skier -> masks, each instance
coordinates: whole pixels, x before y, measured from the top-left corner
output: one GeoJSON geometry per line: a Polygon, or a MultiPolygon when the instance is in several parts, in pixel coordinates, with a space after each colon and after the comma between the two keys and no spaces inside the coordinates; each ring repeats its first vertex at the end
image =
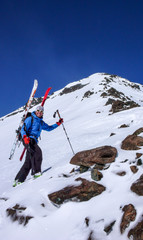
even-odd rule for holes
{"type": "Polygon", "coordinates": [[[40,148],[37,143],[38,143],[38,139],[40,135],[42,130],[51,131],[60,126],[62,122],[63,124],[63,120],[61,117],[58,122],[50,126],[43,121],[43,116],[44,110],[43,106],[38,106],[35,112],[32,112],[30,117],[26,118],[23,125],[21,130],[21,134],[23,141],[23,143],[27,150],[25,162],[16,176],[14,182],[13,187],[14,187],[20,184],[25,181],[26,178],[29,173],[30,169],[32,170],[31,173],[34,177],[35,178],[41,176],[42,153],[42,152],[40,148]]]}

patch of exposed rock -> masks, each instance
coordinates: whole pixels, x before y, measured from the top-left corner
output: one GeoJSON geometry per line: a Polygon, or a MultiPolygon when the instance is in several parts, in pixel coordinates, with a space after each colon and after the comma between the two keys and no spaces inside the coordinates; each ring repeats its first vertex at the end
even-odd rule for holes
{"type": "Polygon", "coordinates": [[[104,230],[107,234],[108,236],[110,234],[113,229],[113,227],[116,222],[117,221],[114,221],[112,222],[107,226],[104,228],[104,230]]]}
{"type": "Polygon", "coordinates": [[[122,210],[123,210],[124,213],[121,221],[120,228],[120,232],[123,234],[127,227],[129,227],[130,222],[135,220],[136,216],[136,211],[133,205],[131,204],[127,204],[129,205],[125,205],[122,210]]]}
{"type": "Polygon", "coordinates": [[[136,130],[136,131],[132,134],[137,136],[143,132],[143,128],[140,128],[136,130]]]}
{"type": "Polygon", "coordinates": [[[103,177],[103,175],[100,171],[95,168],[94,167],[91,171],[91,178],[96,181],[100,181],[103,177]]]}
{"type": "Polygon", "coordinates": [[[111,88],[106,91],[108,92],[104,92],[100,95],[103,97],[112,96],[112,97],[122,99],[124,102],[127,98],[124,94],[124,93],[117,91],[115,88],[111,87],[111,88]]]}
{"type": "MultiPolygon", "coordinates": [[[[125,110],[130,109],[135,107],[139,107],[140,105],[133,101],[127,96],[122,92],[117,91],[115,88],[112,87],[107,90],[107,91],[102,93],[101,96],[101,97],[105,98],[106,97],[111,97],[109,98],[108,99],[108,100],[105,105],[107,105],[111,104],[112,106],[110,112],[114,113],[125,110]],[[117,100],[114,99],[116,98],[117,100]],[[112,97],[114,98],[111,98],[112,97]]],[[[109,83],[109,80],[108,81],[109,83]]]]}
{"type": "Polygon", "coordinates": [[[137,194],[137,195],[142,196],[143,196],[143,175],[141,175],[139,179],[135,182],[133,184],[132,183],[131,190],[137,194]]]}
{"type": "Polygon", "coordinates": [[[61,93],[58,95],[62,96],[62,95],[70,93],[80,89],[87,85],[88,84],[84,84],[84,85],[79,83],[79,84],[74,85],[70,87],[65,87],[61,93]]]}
{"type": "Polygon", "coordinates": [[[129,135],[122,141],[121,148],[125,150],[136,150],[140,149],[139,146],[143,146],[143,137],[137,135],[139,135],[142,131],[143,133],[143,128],[141,128],[137,130],[131,135],[129,135]]]}
{"type": "Polygon", "coordinates": [[[135,165],[131,165],[133,166],[130,166],[131,171],[135,174],[138,170],[137,166],[135,165]]]}
{"type": "Polygon", "coordinates": [[[117,100],[113,102],[112,105],[110,112],[115,113],[125,110],[132,109],[130,108],[140,107],[140,105],[133,101],[124,101],[126,102],[119,100],[117,100]]]}
{"type": "Polygon", "coordinates": [[[21,206],[18,204],[17,204],[11,208],[6,209],[7,216],[10,217],[13,222],[18,221],[19,224],[23,224],[24,226],[28,224],[29,220],[33,218],[33,216],[29,216],[29,215],[27,216],[22,213],[26,210],[26,207],[21,206]]]}
{"type": "Polygon", "coordinates": [[[81,181],[81,184],[78,186],[71,186],[65,187],[65,188],[53,193],[49,194],[48,196],[51,201],[56,204],[61,204],[67,201],[74,201],[78,202],[87,201],[91,199],[91,198],[96,196],[102,193],[106,189],[103,185],[95,183],[96,182],[91,181],[91,182],[85,179],[81,178],[77,178],[76,181],[81,181]]]}
{"type": "Polygon", "coordinates": [[[80,166],[84,166],[89,167],[96,164],[103,164],[110,163],[114,162],[117,154],[117,151],[115,147],[109,146],[103,146],[101,147],[100,147],[93,149],[79,152],[73,156],[73,157],[70,162],[72,164],[80,166]]]}
{"type": "Polygon", "coordinates": [[[83,100],[84,98],[88,98],[95,93],[93,91],[91,92],[92,91],[87,91],[87,93],[86,91],[82,99],[83,100]]]}
{"type": "Polygon", "coordinates": [[[134,240],[143,240],[143,220],[139,222],[134,228],[130,230],[128,234],[128,238],[134,240]]]}

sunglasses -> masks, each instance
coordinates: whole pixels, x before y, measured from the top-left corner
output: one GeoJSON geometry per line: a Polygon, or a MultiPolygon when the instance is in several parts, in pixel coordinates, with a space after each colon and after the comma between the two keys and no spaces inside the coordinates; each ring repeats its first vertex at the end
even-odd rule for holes
{"type": "Polygon", "coordinates": [[[36,111],[42,113],[44,112],[40,110],[39,110],[36,111]]]}

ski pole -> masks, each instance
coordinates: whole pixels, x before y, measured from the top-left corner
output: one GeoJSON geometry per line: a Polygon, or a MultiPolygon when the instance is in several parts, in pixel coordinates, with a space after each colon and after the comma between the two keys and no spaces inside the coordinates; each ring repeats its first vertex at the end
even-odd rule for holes
{"type": "MultiPolygon", "coordinates": [[[[73,155],[75,155],[74,151],[69,138],[66,130],[63,123],[62,122],[62,126],[68,141],[70,146],[73,153],[73,155]]],[[[61,117],[59,111],[60,110],[56,110],[56,111],[53,116],[55,119],[56,116],[56,112],[58,115],[60,119],[61,117]]]]}

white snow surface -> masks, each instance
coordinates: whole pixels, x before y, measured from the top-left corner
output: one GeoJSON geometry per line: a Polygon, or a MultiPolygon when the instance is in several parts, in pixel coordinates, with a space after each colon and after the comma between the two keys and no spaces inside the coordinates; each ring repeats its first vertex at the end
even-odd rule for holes
{"type": "MultiPolygon", "coordinates": [[[[33,181],[29,173],[26,181],[17,187],[12,187],[13,181],[24,161],[20,162],[19,158],[23,148],[22,144],[17,148],[13,159],[9,161],[9,156],[12,145],[15,138],[15,132],[22,117],[23,113],[19,113],[9,117],[4,117],[0,119],[0,146],[1,150],[0,165],[0,239],[28,240],[32,239],[37,240],[87,240],[91,232],[93,239],[100,240],[124,240],[128,239],[127,235],[130,229],[134,227],[142,217],[143,211],[142,207],[143,197],[137,195],[130,190],[131,185],[140,177],[143,171],[143,167],[139,165],[137,174],[132,173],[130,166],[136,163],[136,153],[142,153],[142,148],[137,151],[126,151],[121,149],[121,143],[125,138],[136,130],[143,126],[143,85],[136,84],[140,89],[132,87],[134,83],[120,77],[113,77],[113,81],[106,83],[105,77],[109,79],[110,75],[97,73],[79,81],[67,85],[66,89],[79,84],[85,85],[83,88],[64,95],[58,95],[64,90],[62,89],[56,92],[48,98],[45,104],[44,121],[50,125],[55,123],[59,118],[53,119],[53,114],[58,108],[64,120],[64,124],[75,153],[85,150],[107,145],[116,147],[118,154],[115,161],[110,166],[107,170],[102,170],[103,178],[98,183],[103,185],[107,188],[103,193],[85,202],[74,202],[70,201],[63,204],[59,207],[54,206],[47,195],[70,185],[76,185],[75,179],[79,177],[92,181],[90,171],[81,174],[78,172],[70,173],[72,169],[77,167],[69,163],[73,155],[62,126],[50,132],[43,131],[39,143],[43,153],[42,170],[52,166],[43,176],[33,181]],[[111,105],[104,106],[108,99],[101,97],[101,93],[112,87],[123,93],[141,106],[139,107],[123,111],[113,114],[110,113],[111,105]],[[16,205],[16,203],[27,208],[22,214],[33,216],[26,226],[20,225],[17,221],[13,222],[7,215],[6,210],[16,205]],[[135,206],[137,213],[135,221],[130,224],[123,234],[120,233],[120,225],[123,214],[122,207],[130,203],[135,206]],[[111,233],[107,235],[104,228],[114,221],[116,221],[111,233]],[[87,91],[95,92],[89,98],[82,98],[87,91]],[[118,176],[116,173],[122,171],[126,171],[126,176],[118,176]],[[127,124],[130,127],[122,128],[118,128],[123,124],[127,124]],[[86,225],[85,218],[89,218],[89,226],[86,225]],[[64,178],[64,174],[69,174],[68,178],[64,178]],[[129,160],[124,162],[125,158],[129,160]],[[116,135],[110,136],[111,133],[116,135]],[[44,208],[41,204],[45,204],[44,208]],[[4,198],[8,199],[6,202],[4,198]]],[[[31,111],[35,111],[34,107],[31,111]]]]}

